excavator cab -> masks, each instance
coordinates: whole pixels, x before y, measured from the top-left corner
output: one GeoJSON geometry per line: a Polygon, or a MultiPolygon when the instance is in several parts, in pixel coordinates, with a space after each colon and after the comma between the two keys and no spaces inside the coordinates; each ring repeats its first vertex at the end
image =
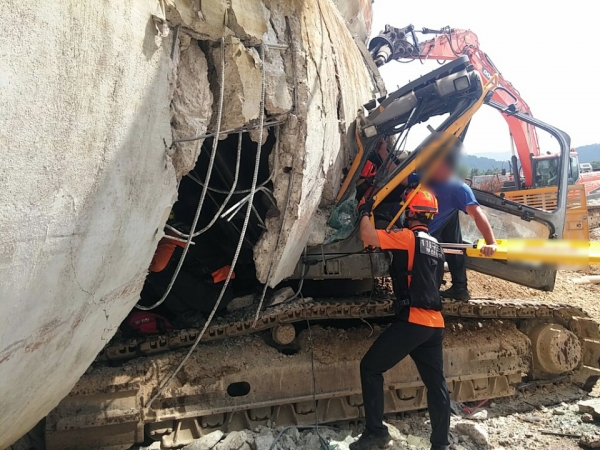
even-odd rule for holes
{"type": "MultiPolygon", "coordinates": [[[[555,154],[532,157],[532,165],[535,176],[534,183],[534,187],[548,187],[552,186],[556,187],[558,184],[558,175],[560,168],[560,156],[555,154]]],[[[580,170],[579,161],[577,153],[572,150],[569,152],[568,163],[569,167],[568,174],[568,185],[574,185],[580,179],[580,170]]]]}
{"type": "MultiPolygon", "coordinates": [[[[355,122],[349,129],[349,143],[355,157],[339,192],[332,217],[339,217],[338,211],[342,209],[347,213],[346,226],[333,231],[323,245],[307,249],[292,278],[319,281],[318,290],[323,296],[324,286],[331,285],[333,292],[340,293],[340,288],[347,287],[350,292],[360,291],[358,283],[363,283],[364,291],[370,288],[373,278],[386,275],[389,262],[386,253],[381,251],[366,251],[359,235],[355,209],[360,197],[374,197],[374,215],[381,223],[375,223],[381,229],[395,226],[385,208],[388,203],[397,203],[403,188],[402,181],[415,172],[420,172],[422,182],[426,183],[428,176],[449,152],[461,147],[455,143],[464,139],[471,119],[484,103],[503,112],[505,107],[492,99],[496,85],[493,79],[484,84],[479,74],[474,70],[467,57],[461,57],[395,91],[386,98],[366,105],[367,114],[360,112],[355,122]],[[403,153],[402,146],[410,129],[417,124],[426,122],[431,118],[446,115],[445,119],[413,152],[403,153]],[[383,140],[390,150],[386,158],[379,157],[377,171],[373,171],[371,166],[383,140]],[[368,178],[368,187],[363,185],[368,178]]],[[[559,158],[557,169],[559,192],[555,210],[547,211],[524,205],[493,193],[474,189],[475,196],[487,213],[499,238],[554,238],[562,235],[565,219],[566,192],[569,166],[568,159],[559,158]]],[[[475,270],[537,289],[553,290],[555,271],[551,268],[515,266],[489,259],[474,258],[468,260],[468,266],[475,270]]],[[[569,137],[564,133],[527,115],[510,112],[517,119],[549,132],[568,153],[569,137]]],[[[464,231],[465,240],[473,242],[480,237],[476,230],[467,227],[464,231]]]]}
{"type": "Polygon", "coordinates": [[[533,165],[535,177],[534,183],[534,187],[544,187],[557,186],[558,182],[559,162],[557,155],[545,155],[543,156],[533,158],[533,165]]]}

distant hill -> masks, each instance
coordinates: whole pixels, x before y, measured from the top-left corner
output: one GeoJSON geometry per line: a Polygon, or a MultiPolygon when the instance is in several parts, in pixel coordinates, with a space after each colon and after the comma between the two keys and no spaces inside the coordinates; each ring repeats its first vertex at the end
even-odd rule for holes
{"type": "Polygon", "coordinates": [[[470,169],[477,169],[483,172],[489,170],[505,168],[508,170],[508,165],[507,161],[498,161],[498,160],[486,157],[481,157],[473,155],[463,154],[461,156],[461,160],[460,164],[470,169]]]}
{"type": "Polygon", "coordinates": [[[507,152],[477,152],[476,156],[481,157],[483,157],[493,159],[499,161],[509,161],[511,157],[512,153],[509,151],[505,151],[507,152]]]}
{"type": "Polygon", "coordinates": [[[580,163],[590,163],[593,161],[600,161],[600,145],[599,143],[593,144],[577,147],[576,150],[578,154],[580,163]]]}
{"type": "MultiPolygon", "coordinates": [[[[496,153],[490,152],[482,152],[476,156],[465,154],[461,155],[461,165],[466,167],[470,170],[473,169],[477,169],[481,172],[484,172],[488,170],[500,169],[504,168],[508,170],[508,162],[511,156],[510,152],[500,152],[496,153]]],[[[576,148],[579,158],[580,163],[590,163],[594,161],[600,161],[600,143],[595,144],[585,145],[576,148]]]]}

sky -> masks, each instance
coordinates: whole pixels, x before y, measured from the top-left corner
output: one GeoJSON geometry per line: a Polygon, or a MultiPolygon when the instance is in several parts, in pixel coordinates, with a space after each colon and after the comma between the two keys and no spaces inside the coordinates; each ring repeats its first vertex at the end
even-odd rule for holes
{"type": "MultiPolygon", "coordinates": [[[[573,147],[600,142],[599,112],[600,104],[600,53],[596,39],[600,6],[597,0],[546,1],[530,0],[505,0],[501,2],[430,0],[426,2],[410,2],[395,0],[375,0],[373,4],[374,13],[372,36],[377,35],[387,23],[397,27],[403,27],[412,24],[418,29],[425,27],[436,29],[448,25],[454,28],[470,29],[478,36],[481,50],[487,53],[504,77],[513,84],[530,107],[534,116],[568,133],[573,147]]],[[[510,140],[506,123],[499,113],[485,105],[473,119],[465,144],[467,153],[476,154],[495,152],[510,152],[510,140]]],[[[429,61],[422,65],[418,60],[406,65],[393,61],[380,68],[388,93],[438,67],[437,61],[429,61]]],[[[559,150],[556,141],[540,129],[540,144],[542,152],[559,150]]],[[[416,145],[415,139],[423,133],[415,133],[415,137],[409,140],[409,146],[416,145]]]]}

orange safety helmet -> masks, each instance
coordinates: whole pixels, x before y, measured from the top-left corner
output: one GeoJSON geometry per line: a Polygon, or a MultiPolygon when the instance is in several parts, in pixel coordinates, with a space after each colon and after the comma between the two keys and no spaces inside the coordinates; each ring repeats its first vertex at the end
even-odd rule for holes
{"type": "MultiPolygon", "coordinates": [[[[431,193],[422,189],[417,192],[409,202],[406,209],[418,214],[424,214],[427,219],[433,219],[433,216],[438,213],[438,203],[436,197],[431,193]]],[[[402,203],[403,205],[412,194],[414,189],[410,189],[405,192],[402,203]]]]}

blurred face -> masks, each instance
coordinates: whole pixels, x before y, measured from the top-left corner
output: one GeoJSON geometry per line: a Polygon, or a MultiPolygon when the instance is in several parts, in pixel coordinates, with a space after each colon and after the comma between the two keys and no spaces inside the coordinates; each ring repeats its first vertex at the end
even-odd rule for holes
{"type": "Polygon", "coordinates": [[[444,182],[448,180],[452,176],[453,172],[452,167],[448,163],[444,161],[444,162],[440,163],[432,175],[432,181],[440,183],[440,182],[444,182]]]}

